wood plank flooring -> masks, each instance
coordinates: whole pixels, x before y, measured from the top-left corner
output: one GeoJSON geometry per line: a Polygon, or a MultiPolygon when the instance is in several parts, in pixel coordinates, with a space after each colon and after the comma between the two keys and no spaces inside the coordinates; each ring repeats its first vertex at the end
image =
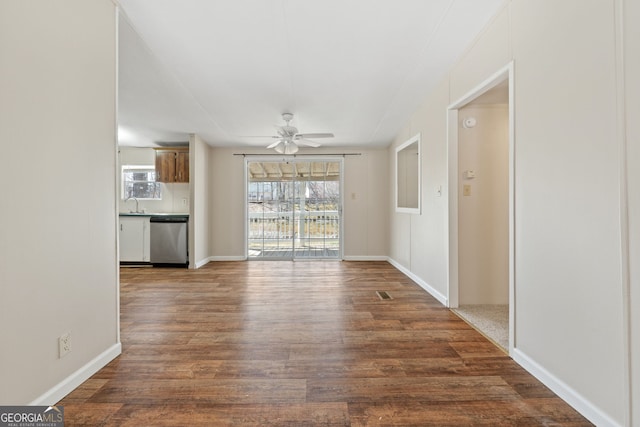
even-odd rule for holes
{"type": "Polygon", "coordinates": [[[121,268],[121,321],[123,354],[58,403],[65,406],[66,426],[537,426],[586,426],[590,423],[521,368],[504,353],[387,262],[295,261],[213,262],[198,270],[145,268],[121,268]],[[394,299],[381,301],[375,291],[387,291],[394,299]]]}

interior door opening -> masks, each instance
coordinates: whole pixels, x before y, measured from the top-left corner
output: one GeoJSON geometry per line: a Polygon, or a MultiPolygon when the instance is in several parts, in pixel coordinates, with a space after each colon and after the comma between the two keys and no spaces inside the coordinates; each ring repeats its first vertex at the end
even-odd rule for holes
{"type": "Polygon", "coordinates": [[[515,320],[514,229],[515,225],[514,206],[514,149],[513,68],[511,63],[449,108],[448,116],[449,122],[449,277],[448,300],[449,307],[511,354],[515,346],[515,320]]]}
{"type": "Polygon", "coordinates": [[[341,216],[342,159],[313,159],[296,158],[275,160],[246,159],[247,185],[247,259],[342,259],[342,220],[341,216]]]}

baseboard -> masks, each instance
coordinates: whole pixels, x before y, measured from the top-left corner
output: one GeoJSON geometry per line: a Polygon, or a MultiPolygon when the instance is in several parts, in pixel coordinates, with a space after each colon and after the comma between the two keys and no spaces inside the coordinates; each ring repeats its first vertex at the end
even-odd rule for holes
{"type": "Polygon", "coordinates": [[[248,257],[244,256],[212,256],[207,259],[210,261],[246,261],[248,257]]]}
{"type": "Polygon", "coordinates": [[[202,260],[195,263],[195,269],[197,269],[211,262],[211,258],[206,258],[202,260]]]}
{"type": "Polygon", "coordinates": [[[603,427],[618,427],[623,425],[618,423],[565,383],[556,377],[524,353],[515,347],[512,354],[512,358],[520,365],[550,389],[562,399],[595,425],[603,427]]]}
{"type": "Polygon", "coordinates": [[[120,342],[112,346],[86,364],[59,383],[30,403],[31,406],[49,406],[55,404],[105,366],[122,352],[122,347],[120,342]]]}
{"type": "Polygon", "coordinates": [[[393,266],[411,279],[446,307],[448,307],[448,300],[446,296],[442,294],[432,287],[422,279],[409,270],[405,267],[396,261],[390,258],[387,258],[388,262],[393,265],[393,266]]]}
{"type": "Polygon", "coordinates": [[[203,259],[195,263],[195,269],[197,269],[211,262],[218,261],[246,261],[247,259],[246,257],[238,256],[212,256],[203,259]]]}
{"type": "MultiPolygon", "coordinates": [[[[248,257],[240,256],[212,256],[195,264],[197,269],[198,268],[210,262],[215,261],[246,261],[248,257]]],[[[342,260],[349,261],[388,261],[388,256],[344,256],[342,260]]]]}

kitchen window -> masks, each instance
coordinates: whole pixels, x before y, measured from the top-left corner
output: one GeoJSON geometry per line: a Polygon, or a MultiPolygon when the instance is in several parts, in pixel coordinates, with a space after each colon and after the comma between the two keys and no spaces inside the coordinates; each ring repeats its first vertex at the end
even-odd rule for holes
{"type": "Polygon", "coordinates": [[[161,183],[156,181],[156,171],[154,166],[146,165],[122,165],[122,197],[124,201],[130,198],[135,198],[139,200],[161,200],[161,183]]]}

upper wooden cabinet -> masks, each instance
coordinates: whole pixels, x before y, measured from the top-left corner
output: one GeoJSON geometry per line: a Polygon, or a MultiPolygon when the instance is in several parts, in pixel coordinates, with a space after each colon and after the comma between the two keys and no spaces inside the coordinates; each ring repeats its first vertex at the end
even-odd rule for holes
{"type": "Polygon", "coordinates": [[[155,149],[156,155],[156,180],[160,182],[166,182],[189,183],[189,153],[188,148],[160,148],[155,149]]]}
{"type": "Polygon", "coordinates": [[[176,182],[180,182],[189,183],[189,150],[183,151],[176,151],[176,182]]]}

